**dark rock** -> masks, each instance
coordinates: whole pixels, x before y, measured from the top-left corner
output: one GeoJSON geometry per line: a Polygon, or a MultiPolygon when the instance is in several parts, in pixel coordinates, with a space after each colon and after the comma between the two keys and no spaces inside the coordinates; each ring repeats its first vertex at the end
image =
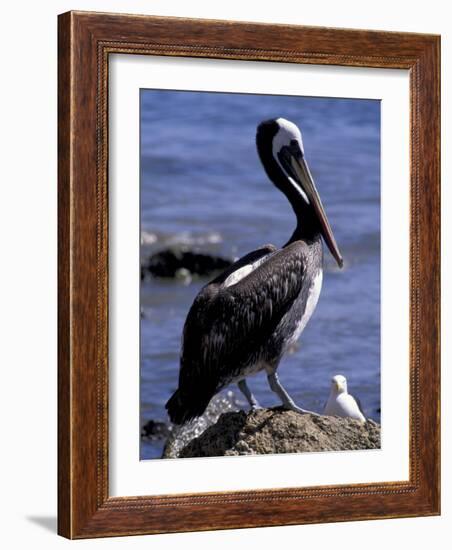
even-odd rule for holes
{"type": "Polygon", "coordinates": [[[153,276],[157,277],[174,278],[182,270],[191,275],[206,276],[210,276],[216,272],[221,271],[233,264],[232,260],[213,255],[184,250],[172,249],[165,249],[151,256],[147,265],[147,269],[153,276]]]}
{"type": "Polygon", "coordinates": [[[277,408],[275,409],[261,409],[247,413],[242,411],[223,413],[217,423],[209,427],[198,437],[190,441],[179,453],[178,457],[199,457],[291,453],[370,449],[380,448],[380,426],[372,420],[362,423],[354,419],[324,416],[305,415],[277,408]]]}
{"type": "Polygon", "coordinates": [[[164,422],[158,421],[150,420],[141,428],[141,437],[153,440],[160,439],[166,439],[170,435],[172,431],[172,427],[164,422]]]}

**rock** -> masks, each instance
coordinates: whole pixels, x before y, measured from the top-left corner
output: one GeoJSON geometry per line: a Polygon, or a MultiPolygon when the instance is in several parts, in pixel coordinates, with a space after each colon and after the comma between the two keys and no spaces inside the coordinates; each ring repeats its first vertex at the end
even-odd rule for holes
{"type": "Polygon", "coordinates": [[[190,441],[179,453],[178,457],[199,457],[268,454],[371,449],[380,448],[380,426],[372,420],[362,423],[354,419],[303,414],[278,408],[272,409],[260,409],[247,413],[243,411],[223,413],[215,424],[209,427],[199,436],[190,441]]]}
{"type": "Polygon", "coordinates": [[[210,254],[200,253],[188,250],[178,249],[165,249],[151,256],[146,268],[153,276],[158,277],[170,278],[181,277],[181,274],[196,275],[206,277],[223,270],[233,264],[232,260],[210,254]]]}
{"type": "Polygon", "coordinates": [[[172,426],[160,421],[149,420],[147,423],[142,426],[141,433],[141,438],[146,438],[152,440],[164,439],[168,438],[172,431],[172,426]]]}

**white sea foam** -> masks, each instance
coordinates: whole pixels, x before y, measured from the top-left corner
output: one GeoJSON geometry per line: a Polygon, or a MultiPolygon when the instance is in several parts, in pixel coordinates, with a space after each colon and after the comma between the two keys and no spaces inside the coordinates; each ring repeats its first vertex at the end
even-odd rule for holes
{"type": "Polygon", "coordinates": [[[151,246],[157,244],[165,246],[200,246],[212,244],[217,244],[223,241],[222,236],[217,232],[209,232],[204,234],[200,233],[184,232],[169,234],[162,233],[143,230],[141,233],[141,244],[144,246],[151,246]]]}

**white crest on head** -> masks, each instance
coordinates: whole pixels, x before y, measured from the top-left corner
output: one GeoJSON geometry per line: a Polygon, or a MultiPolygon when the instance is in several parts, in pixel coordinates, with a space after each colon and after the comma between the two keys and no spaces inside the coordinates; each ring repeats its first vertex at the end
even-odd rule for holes
{"type": "Polygon", "coordinates": [[[311,204],[306,194],[299,184],[295,181],[280,162],[278,154],[284,146],[289,146],[293,140],[297,141],[300,147],[301,152],[304,154],[304,149],[302,137],[300,130],[295,124],[288,120],[281,117],[275,120],[279,127],[278,131],[273,138],[272,145],[272,153],[274,158],[286,176],[297,189],[307,204],[311,204]]]}
{"type": "Polygon", "coordinates": [[[273,139],[273,155],[277,154],[283,146],[289,146],[292,140],[295,140],[299,143],[301,151],[304,153],[303,141],[301,133],[299,129],[295,124],[288,120],[280,117],[281,118],[276,119],[276,123],[278,124],[279,128],[273,139]]]}

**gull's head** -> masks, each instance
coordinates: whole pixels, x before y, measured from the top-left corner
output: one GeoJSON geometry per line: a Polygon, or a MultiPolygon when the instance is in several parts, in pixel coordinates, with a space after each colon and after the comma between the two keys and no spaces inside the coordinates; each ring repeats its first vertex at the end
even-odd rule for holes
{"type": "Polygon", "coordinates": [[[332,378],[331,383],[331,391],[335,393],[336,394],[347,393],[347,381],[344,375],[336,375],[332,378]]]}

